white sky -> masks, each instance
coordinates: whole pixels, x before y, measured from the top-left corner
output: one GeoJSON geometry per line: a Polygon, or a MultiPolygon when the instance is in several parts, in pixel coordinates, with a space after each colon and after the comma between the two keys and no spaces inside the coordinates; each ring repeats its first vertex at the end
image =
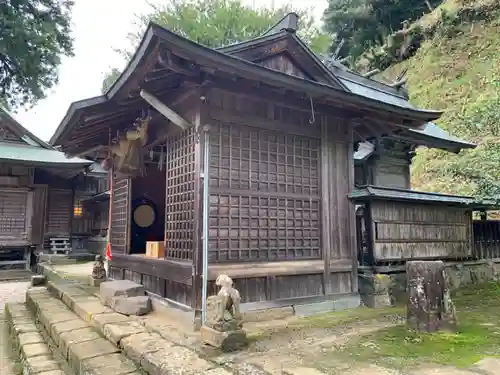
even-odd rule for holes
{"type": "MultiPolygon", "coordinates": [[[[59,85],[52,89],[45,100],[41,101],[33,108],[26,110],[21,109],[13,115],[20,123],[42,139],[48,141],[64,116],[71,102],[99,95],[104,74],[113,67],[121,68],[124,64],[123,60],[112,48],[127,48],[127,34],[134,29],[135,14],[145,13],[148,9],[146,0],[76,0],[72,15],[75,58],[64,58],[59,71],[59,85]]],[[[274,0],[275,6],[290,4],[296,8],[313,8],[315,16],[319,19],[327,5],[327,0],[274,0]]],[[[273,0],[244,0],[245,4],[258,6],[271,6],[273,0]]]]}

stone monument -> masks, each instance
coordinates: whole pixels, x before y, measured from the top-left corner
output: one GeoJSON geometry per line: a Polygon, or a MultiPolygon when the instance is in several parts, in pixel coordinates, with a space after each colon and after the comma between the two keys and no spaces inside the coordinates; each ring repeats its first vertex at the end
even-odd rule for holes
{"type": "Polygon", "coordinates": [[[411,261],[406,264],[408,297],[407,310],[407,324],[409,328],[424,332],[434,332],[442,330],[455,330],[457,322],[454,305],[450,297],[449,282],[445,269],[445,264],[441,261],[411,261]]]}
{"type": "Polygon", "coordinates": [[[219,275],[216,280],[216,286],[220,287],[218,294],[207,299],[207,321],[201,328],[200,332],[203,343],[220,349],[225,352],[234,351],[242,348],[248,345],[247,337],[245,332],[242,328],[243,324],[240,309],[240,294],[233,286],[233,281],[228,275],[219,275]]]}
{"type": "Polygon", "coordinates": [[[100,286],[101,283],[106,281],[107,279],[107,275],[102,256],[100,255],[96,255],[95,260],[92,271],[92,274],[90,278],[90,284],[93,286],[100,286]]]}

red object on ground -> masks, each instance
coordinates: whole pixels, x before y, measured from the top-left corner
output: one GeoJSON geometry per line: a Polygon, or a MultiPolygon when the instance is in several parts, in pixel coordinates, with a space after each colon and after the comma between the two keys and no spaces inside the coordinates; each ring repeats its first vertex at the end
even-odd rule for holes
{"type": "Polygon", "coordinates": [[[111,246],[109,242],[108,243],[106,249],[106,256],[107,260],[111,260],[112,259],[111,246]]]}

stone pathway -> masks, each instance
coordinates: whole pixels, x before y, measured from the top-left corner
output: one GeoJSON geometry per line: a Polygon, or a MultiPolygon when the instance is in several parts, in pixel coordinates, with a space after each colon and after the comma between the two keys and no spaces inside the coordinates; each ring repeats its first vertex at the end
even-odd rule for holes
{"type": "MultiPolygon", "coordinates": [[[[20,374],[16,365],[12,358],[12,351],[10,346],[9,339],[5,324],[3,312],[5,303],[8,302],[24,302],[25,298],[25,294],[29,284],[28,282],[0,282],[0,374],[5,375],[16,375],[20,374]]],[[[0,271],[0,278],[2,276],[0,271]]]]}

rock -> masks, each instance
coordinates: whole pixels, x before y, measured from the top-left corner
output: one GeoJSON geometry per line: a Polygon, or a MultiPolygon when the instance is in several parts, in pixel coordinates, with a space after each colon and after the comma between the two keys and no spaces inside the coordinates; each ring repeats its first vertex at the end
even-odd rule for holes
{"type": "Polygon", "coordinates": [[[152,310],[152,304],[150,298],[145,295],[144,296],[126,297],[116,297],[112,298],[110,302],[110,306],[115,312],[126,315],[144,315],[148,313],[152,310]]]}
{"type": "Polygon", "coordinates": [[[128,280],[116,280],[114,281],[108,281],[100,283],[100,299],[105,305],[110,306],[111,300],[114,297],[130,297],[145,296],[145,290],[143,286],[128,280]]]}
{"type": "Polygon", "coordinates": [[[246,334],[243,330],[230,331],[222,332],[207,326],[202,326],[200,333],[202,342],[216,348],[220,349],[224,352],[229,352],[239,350],[247,346],[248,344],[248,340],[246,334]]]}
{"type": "Polygon", "coordinates": [[[450,283],[445,271],[445,264],[441,261],[409,261],[406,266],[408,284],[407,321],[409,328],[427,332],[435,332],[444,329],[452,329],[456,328],[456,318],[455,309],[450,297],[449,283],[450,283]]]}
{"type": "Polygon", "coordinates": [[[369,274],[360,274],[358,279],[359,281],[359,289],[362,301],[365,306],[372,308],[382,308],[391,306],[391,302],[389,293],[391,284],[391,279],[388,275],[380,274],[369,274]]]}
{"type": "Polygon", "coordinates": [[[43,285],[46,283],[46,279],[44,275],[35,275],[31,276],[31,286],[34,287],[43,285]]]}

